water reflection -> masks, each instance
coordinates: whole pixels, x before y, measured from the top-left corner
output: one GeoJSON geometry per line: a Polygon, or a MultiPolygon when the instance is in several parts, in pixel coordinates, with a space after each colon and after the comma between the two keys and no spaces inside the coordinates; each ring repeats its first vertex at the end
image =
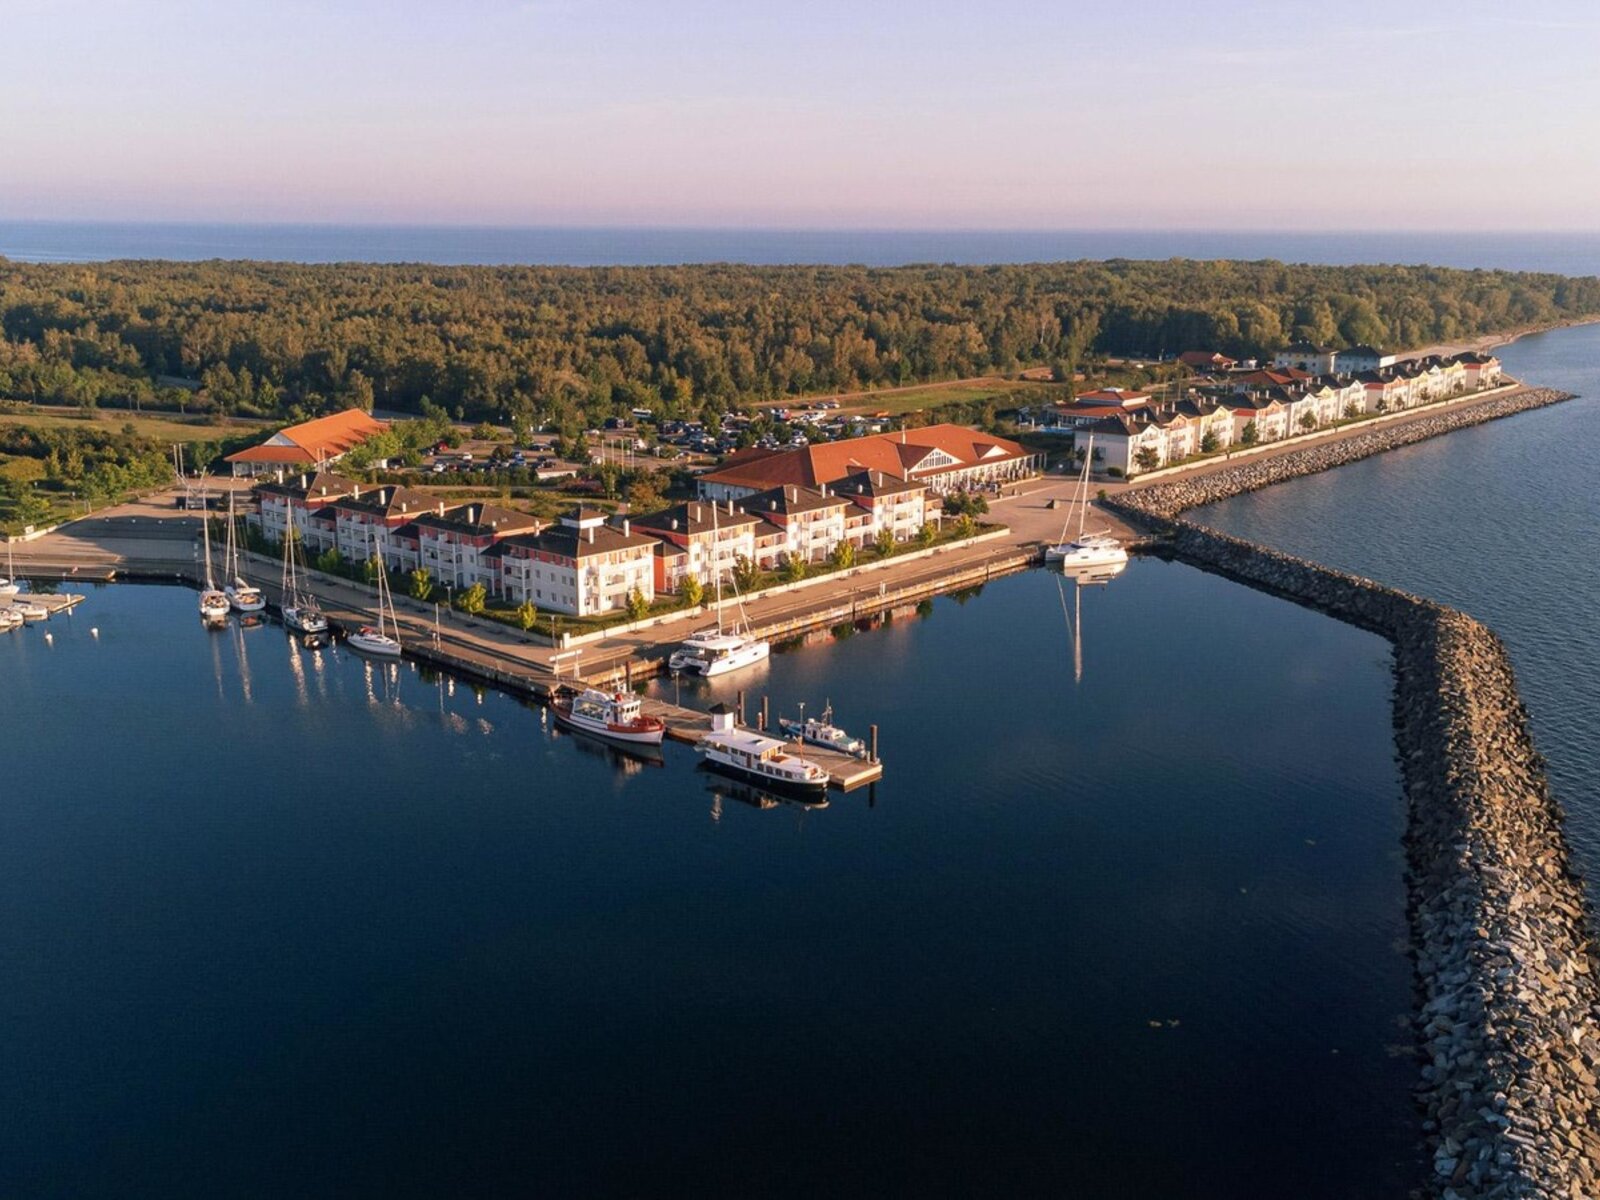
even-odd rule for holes
{"type": "Polygon", "coordinates": [[[719,802],[713,805],[713,819],[720,818],[720,800],[731,800],[762,810],[785,806],[789,806],[804,810],[819,810],[830,806],[827,796],[799,795],[792,796],[781,792],[765,790],[747,782],[724,775],[717,771],[714,764],[702,761],[696,768],[704,777],[707,791],[719,802]]]}
{"type": "Polygon", "coordinates": [[[552,740],[570,742],[577,752],[587,757],[608,761],[620,777],[632,777],[650,768],[657,768],[666,766],[663,749],[658,746],[630,745],[625,747],[579,731],[572,731],[556,726],[551,731],[552,740]]]}

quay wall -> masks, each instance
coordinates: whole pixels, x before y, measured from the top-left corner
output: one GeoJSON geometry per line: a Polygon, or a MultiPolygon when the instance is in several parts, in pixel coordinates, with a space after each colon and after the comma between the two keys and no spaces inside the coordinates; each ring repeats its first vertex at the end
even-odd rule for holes
{"type": "Polygon", "coordinates": [[[1598,1197],[1600,1185],[1600,966],[1582,880],[1572,868],[1559,805],[1552,797],[1505,647],[1487,627],[1454,609],[1357,576],[1218,533],[1178,517],[1183,510],[1470,424],[1568,398],[1564,393],[1537,390],[1506,397],[1486,407],[1374,433],[1384,445],[1329,445],[1199,478],[1131,490],[1105,505],[1157,537],[1160,552],[1383,635],[1394,645],[1395,732],[1407,805],[1408,913],[1419,993],[1415,1025],[1420,1064],[1419,1099],[1431,1150],[1431,1193],[1446,1200],[1495,1197],[1598,1197]]]}

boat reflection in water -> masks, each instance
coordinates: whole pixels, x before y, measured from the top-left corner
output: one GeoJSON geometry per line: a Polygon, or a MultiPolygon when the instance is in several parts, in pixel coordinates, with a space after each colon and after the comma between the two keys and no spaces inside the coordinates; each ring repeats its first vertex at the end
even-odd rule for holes
{"type": "Polygon", "coordinates": [[[1058,579],[1058,589],[1062,589],[1061,602],[1072,643],[1074,682],[1081,682],[1084,670],[1083,659],[1081,597],[1084,588],[1091,585],[1105,585],[1122,573],[1128,564],[1124,562],[1083,566],[1064,565],[1062,575],[1075,583],[1072,608],[1069,612],[1062,582],[1058,579]]]}
{"type": "Polygon", "coordinates": [[[770,809],[784,805],[805,809],[822,809],[828,807],[829,801],[826,793],[796,793],[791,795],[781,791],[769,791],[721,772],[715,763],[703,761],[696,768],[705,777],[707,791],[716,801],[731,800],[759,809],[770,809]]]}
{"type": "Polygon", "coordinates": [[[1124,572],[1129,564],[1125,561],[1115,563],[1081,566],[1075,566],[1069,563],[1063,564],[1062,571],[1063,576],[1075,582],[1080,587],[1092,584],[1103,584],[1108,583],[1124,572]]]}
{"type": "Polygon", "coordinates": [[[578,730],[552,724],[551,735],[556,740],[569,739],[578,752],[592,758],[608,760],[620,775],[632,776],[652,767],[665,767],[664,753],[660,745],[618,743],[578,730]]]}

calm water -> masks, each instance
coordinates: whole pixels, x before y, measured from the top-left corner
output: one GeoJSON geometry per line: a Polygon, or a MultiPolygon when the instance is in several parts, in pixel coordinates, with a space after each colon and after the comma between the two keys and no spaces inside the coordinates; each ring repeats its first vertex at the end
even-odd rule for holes
{"type": "Polygon", "coordinates": [[[1600,235],[1589,233],[1479,233],[1067,230],[1044,231],[832,230],[390,226],[77,222],[0,222],[0,256],[27,261],[92,261],[127,258],[406,262],[461,264],[644,265],[726,261],[759,264],[857,263],[878,266],[933,262],[976,264],[1120,258],[1272,259],[1326,264],[1419,263],[1466,268],[1499,268],[1579,275],[1600,274],[1600,235]]]}
{"type": "Polygon", "coordinates": [[[187,591],[157,587],[96,589],[74,617],[0,638],[0,1024],[0,1195],[786,1194],[1400,1195],[1412,1177],[1411,1062],[1394,1054],[1411,1004],[1386,647],[1379,639],[1181,566],[1140,561],[1109,587],[1082,595],[1083,679],[1076,684],[1057,578],[1028,572],[872,631],[782,654],[744,684],[781,708],[831,697],[844,724],[881,724],[888,779],[817,810],[754,807],[671,744],[662,767],[639,767],[544,727],[536,708],[400,669],[392,680],[344,652],[300,650],[275,627],[204,634],[187,591]]]}
{"type": "Polygon", "coordinates": [[[1499,351],[1507,369],[1522,379],[1579,393],[1581,399],[1460,432],[1198,511],[1194,516],[1228,531],[1380,579],[1460,607],[1488,623],[1509,645],[1538,746],[1549,761],[1551,781],[1568,814],[1570,835],[1587,874],[1600,878],[1600,509],[1596,502],[1595,430],[1600,422],[1600,327],[1586,326],[1529,337],[1499,351]]]}

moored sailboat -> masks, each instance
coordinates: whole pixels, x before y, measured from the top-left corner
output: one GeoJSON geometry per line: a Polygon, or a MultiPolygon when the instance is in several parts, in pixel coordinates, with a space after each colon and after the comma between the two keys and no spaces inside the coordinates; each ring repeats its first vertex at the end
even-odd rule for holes
{"type": "Polygon", "coordinates": [[[314,599],[301,592],[296,560],[299,541],[295,527],[291,522],[284,532],[284,562],[280,602],[283,621],[288,628],[301,633],[314,635],[327,632],[329,625],[327,618],[316,605],[314,599]]]}
{"type": "MultiPolygon", "coordinates": [[[[401,656],[403,647],[398,639],[398,624],[388,583],[387,570],[382,567],[380,558],[380,567],[377,578],[378,614],[376,626],[364,626],[347,638],[347,644],[353,649],[369,656],[396,658],[401,656]]],[[[377,555],[377,545],[374,537],[374,554],[377,555]]]]}
{"type": "Polygon", "coordinates": [[[709,678],[718,676],[765,661],[770,656],[770,642],[750,636],[736,579],[732,581],[742,616],[731,631],[724,631],[722,619],[722,572],[717,560],[717,528],[716,505],[712,504],[712,557],[715,580],[715,629],[699,631],[687,639],[669,656],[668,665],[672,672],[686,671],[709,678]]]}
{"type": "Polygon", "coordinates": [[[1048,561],[1060,562],[1065,567],[1107,566],[1127,562],[1128,556],[1119,539],[1105,532],[1085,532],[1088,500],[1087,489],[1093,454],[1093,434],[1088,440],[1075,503],[1079,510],[1079,526],[1077,536],[1071,541],[1066,540],[1070,517],[1064,523],[1060,542],[1046,547],[1045,556],[1048,561]]]}
{"type": "Polygon", "coordinates": [[[210,623],[219,622],[227,617],[231,608],[227,595],[216,587],[213,574],[211,547],[209,539],[209,513],[202,512],[204,583],[199,599],[199,610],[203,620],[210,623]]]}
{"type": "Polygon", "coordinates": [[[266,601],[262,593],[243,578],[235,532],[234,492],[229,491],[228,522],[225,555],[223,591],[231,607],[242,613],[262,612],[266,607],[266,601]]]}

